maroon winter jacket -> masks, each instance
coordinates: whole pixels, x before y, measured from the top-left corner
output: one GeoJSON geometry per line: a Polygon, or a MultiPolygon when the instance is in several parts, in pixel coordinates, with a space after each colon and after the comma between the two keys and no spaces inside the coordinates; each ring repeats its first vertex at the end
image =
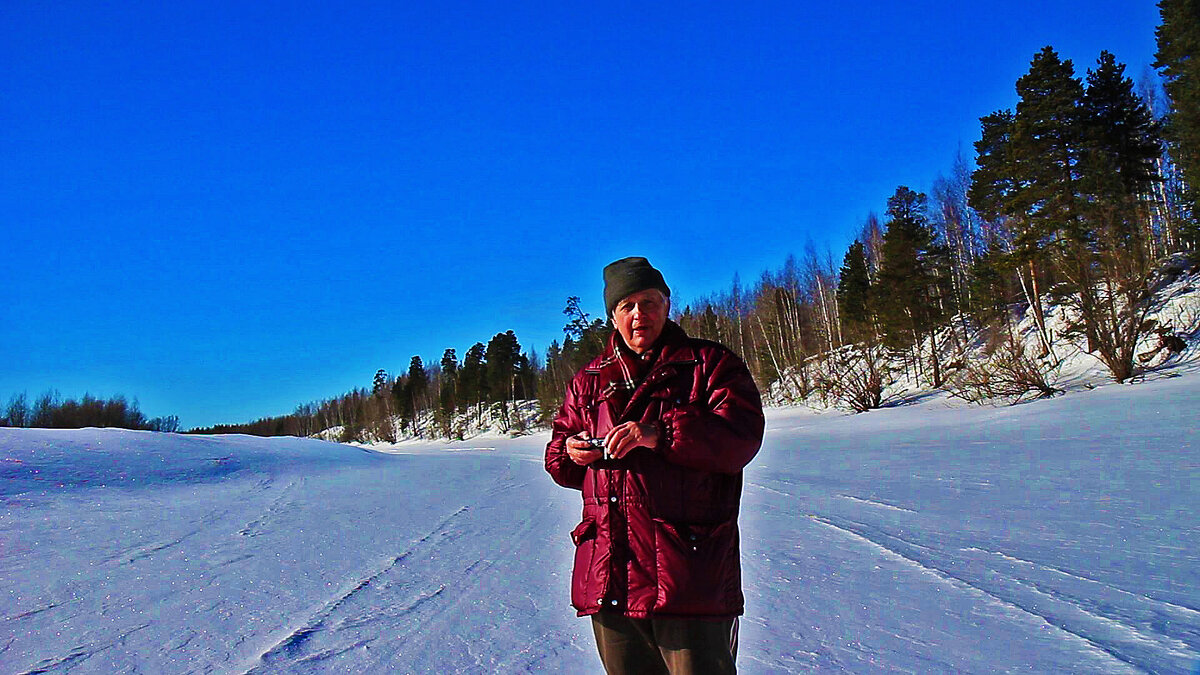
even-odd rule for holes
{"type": "Polygon", "coordinates": [[[742,484],[742,469],[758,453],[765,425],[759,392],[741,358],[717,343],[688,337],[678,325],[668,322],[655,348],[662,349],[653,367],[631,396],[613,394],[621,373],[613,358],[620,338],[615,331],[605,353],[580,371],[569,384],[564,403],[554,422],[552,438],[546,449],[545,468],[559,485],[583,490],[583,519],[571,534],[576,547],[571,596],[579,615],[593,614],[603,608],[632,617],[733,617],[743,613],[737,520],[742,484]],[[659,424],[659,443],[655,449],[637,448],[619,460],[599,460],[585,467],[573,463],[566,451],[565,438],[583,431],[600,438],[615,426],[628,421],[659,424]],[[613,401],[628,397],[628,404],[619,410],[613,401]]]}

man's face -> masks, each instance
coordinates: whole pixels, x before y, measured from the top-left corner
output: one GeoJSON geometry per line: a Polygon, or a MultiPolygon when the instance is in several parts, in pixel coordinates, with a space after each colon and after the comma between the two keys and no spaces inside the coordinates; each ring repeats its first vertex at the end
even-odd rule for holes
{"type": "Polygon", "coordinates": [[[658,339],[667,321],[669,310],[669,301],[662,292],[656,289],[647,289],[629,295],[618,302],[613,312],[613,321],[617,330],[627,346],[636,353],[640,354],[650,349],[658,339]]]}

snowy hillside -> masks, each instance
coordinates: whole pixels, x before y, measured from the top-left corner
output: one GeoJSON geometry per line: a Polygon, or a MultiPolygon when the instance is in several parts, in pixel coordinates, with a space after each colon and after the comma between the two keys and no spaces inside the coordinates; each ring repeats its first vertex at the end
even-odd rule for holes
{"type": "MultiPolygon", "coordinates": [[[[385,453],[312,440],[187,436],[105,430],[0,430],[0,672],[600,672],[588,624],[568,607],[569,531],[579,517],[578,495],[554,485],[540,467],[545,434],[515,439],[484,437],[457,444],[404,443],[385,453]]],[[[977,407],[933,396],[918,404],[857,415],[770,410],[766,446],[748,470],[742,518],[747,615],[743,620],[739,666],[744,673],[809,672],[1191,672],[1200,661],[1200,457],[1194,416],[1200,401],[1200,372],[1188,371],[1129,385],[1106,385],[1016,407],[977,407]]]]}
{"type": "MultiPolygon", "coordinates": [[[[968,400],[983,399],[987,404],[1003,404],[1039,396],[1034,388],[1020,395],[972,390],[968,383],[982,373],[1003,374],[997,366],[1011,349],[1027,354],[1029,370],[1036,370],[1049,389],[1057,393],[1090,388],[1114,381],[1095,348],[1091,353],[1077,308],[1048,294],[1042,297],[1047,340],[1052,345],[1049,353],[1043,355],[1034,312],[1026,306],[1011,326],[1011,348],[1008,331],[995,327],[981,330],[973,321],[959,316],[938,332],[936,341],[944,381],[934,386],[928,362],[915,368],[910,351],[877,350],[875,368],[880,374],[883,406],[949,393],[968,400]]],[[[1134,347],[1136,379],[1164,371],[1191,367],[1200,361],[1200,267],[1184,255],[1165,260],[1144,317],[1144,327],[1134,347]],[[1165,346],[1164,335],[1177,344],[1165,346]]],[[[763,391],[765,400],[779,405],[803,405],[819,409],[851,409],[844,394],[820,383],[823,378],[841,382],[861,369],[860,345],[846,345],[830,352],[814,355],[807,360],[805,373],[792,368],[763,391]]],[[[925,356],[933,352],[931,340],[926,337],[916,351],[925,356]]]]}

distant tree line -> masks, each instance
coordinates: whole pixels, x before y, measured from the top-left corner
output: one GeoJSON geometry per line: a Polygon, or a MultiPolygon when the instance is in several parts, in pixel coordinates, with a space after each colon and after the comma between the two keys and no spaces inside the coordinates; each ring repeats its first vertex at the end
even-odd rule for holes
{"type": "Polygon", "coordinates": [[[231,424],[190,430],[194,433],[242,433],[266,436],[286,435],[309,436],[330,429],[338,429],[337,439],[344,441],[394,441],[405,436],[461,438],[486,419],[498,421],[504,431],[520,431],[527,423],[517,412],[515,403],[536,398],[541,369],[536,352],[524,353],[513,330],[495,334],[486,345],[480,341],[471,346],[460,361],[456,349],[446,348],[439,362],[427,366],[420,356],[413,356],[406,370],[395,375],[382,368],[375,373],[370,387],[357,388],[340,396],[299,406],[289,415],[265,418],[246,424],[231,424]]]}
{"type": "Polygon", "coordinates": [[[0,418],[0,427],[72,429],[90,427],[105,427],[168,432],[179,431],[179,420],[177,416],[156,417],[149,419],[140,411],[136,400],[129,402],[120,394],[105,400],[86,394],[80,399],[63,399],[57,391],[48,391],[39,396],[31,403],[24,392],[11,397],[0,418]]]}

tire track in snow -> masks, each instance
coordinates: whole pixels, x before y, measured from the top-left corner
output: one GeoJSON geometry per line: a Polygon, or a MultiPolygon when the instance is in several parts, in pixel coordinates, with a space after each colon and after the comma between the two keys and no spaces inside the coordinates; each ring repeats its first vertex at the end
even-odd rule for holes
{"type": "Polygon", "coordinates": [[[900,512],[913,513],[918,513],[915,510],[891,504],[881,501],[843,494],[838,494],[837,497],[863,504],[900,512]]]}
{"type": "Polygon", "coordinates": [[[178,536],[153,542],[144,543],[126,549],[102,560],[105,564],[114,563],[118,565],[129,565],[165,550],[174,548],[195,536],[207,531],[211,525],[229,514],[229,510],[214,510],[207,513],[198,520],[192,522],[198,526],[178,536]]]}
{"type": "Polygon", "coordinates": [[[746,485],[752,488],[764,490],[781,496],[792,498],[795,495],[782,491],[778,490],[757,482],[746,481],[746,485]]]}
{"type": "MultiPolygon", "coordinates": [[[[244,525],[237,533],[242,536],[253,537],[259,536],[267,532],[264,528],[286,504],[293,493],[297,490],[297,485],[304,480],[300,479],[288,483],[263,511],[260,516],[244,525]]],[[[255,491],[264,492],[270,489],[273,482],[272,478],[268,477],[258,483],[255,487],[255,491]]]]}
{"type": "Polygon", "coordinates": [[[1073,572],[1056,567],[1023,559],[1009,554],[973,546],[959,550],[965,553],[979,553],[998,558],[1016,564],[1054,573],[1087,584],[1093,584],[1118,594],[1128,596],[1139,602],[1148,603],[1189,618],[1193,621],[1200,622],[1200,611],[1189,607],[1153,598],[1144,594],[1132,592],[1104,582],[1073,572]]]}
{"type": "MultiPolygon", "coordinates": [[[[469,537],[469,542],[478,542],[483,548],[459,551],[458,560],[471,561],[450,579],[442,579],[448,590],[430,614],[422,615],[419,622],[409,621],[403,631],[390,639],[397,653],[407,649],[415,637],[423,647],[435,643],[441,638],[451,639],[459,636],[456,629],[464,614],[463,605],[477,605],[481,596],[494,603],[494,593],[486,590],[492,579],[486,572],[498,561],[510,560],[510,556],[523,548],[530,533],[535,532],[536,520],[551,509],[551,503],[542,503],[529,509],[510,529],[497,545],[495,541],[469,537]]],[[[498,663],[483,663],[481,655],[472,654],[476,662],[468,670],[477,671],[516,671],[528,649],[538,650],[545,646],[533,643],[517,651],[515,656],[508,656],[498,663]]],[[[437,568],[436,573],[445,573],[445,568],[437,568]]]]}
{"type": "Polygon", "coordinates": [[[18,675],[38,675],[60,669],[69,670],[90,658],[121,643],[132,634],[150,627],[151,624],[147,623],[134,626],[121,633],[111,640],[106,642],[94,642],[77,646],[64,656],[44,659],[29,670],[23,671],[18,675]]]}
{"type": "MultiPolygon", "coordinates": [[[[245,668],[244,674],[256,672],[263,666],[273,666],[283,659],[293,663],[303,660],[311,660],[315,655],[302,655],[306,642],[319,632],[326,629],[326,625],[331,616],[358,594],[369,587],[374,582],[394,569],[439,533],[447,529],[451,522],[469,510],[469,506],[463,506],[444,518],[432,529],[416,540],[403,552],[389,559],[376,571],[357,579],[309,614],[309,618],[299,627],[284,630],[284,634],[269,647],[258,654],[245,668]]],[[[415,606],[439,594],[444,586],[429,596],[416,602],[415,606]]],[[[331,656],[347,651],[324,650],[331,656]]]]}
{"type": "Polygon", "coordinates": [[[807,514],[810,519],[864,542],[919,569],[923,572],[957,589],[974,591],[1001,605],[1037,619],[1049,626],[1082,641],[1097,651],[1119,663],[1138,672],[1152,672],[1158,669],[1147,665],[1128,651],[1142,651],[1141,656],[1157,656],[1159,661],[1165,655],[1188,662],[1198,656],[1188,651],[1186,644],[1165,636],[1149,635],[1123,622],[1096,614],[1069,599],[1041,591],[1029,582],[1006,576],[997,570],[991,570],[997,577],[987,585],[939,567],[934,561],[922,557],[918,550],[933,553],[932,549],[880,531],[871,532],[872,528],[861,523],[841,522],[814,514],[807,514]]]}
{"type": "Polygon", "coordinates": [[[104,560],[105,563],[115,563],[119,565],[129,565],[158,553],[175,547],[183,543],[192,537],[205,531],[206,527],[201,526],[177,537],[144,544],[128,549],[104,560]]]}
{"type": "Polygon", "coordinates": [[[64,603],[52,602],[50,604],[32,609],[10,617],[3,618],[0,622],[4,622],[15,621],[28,618],[49,610],[55,609],[64,603]]]}

